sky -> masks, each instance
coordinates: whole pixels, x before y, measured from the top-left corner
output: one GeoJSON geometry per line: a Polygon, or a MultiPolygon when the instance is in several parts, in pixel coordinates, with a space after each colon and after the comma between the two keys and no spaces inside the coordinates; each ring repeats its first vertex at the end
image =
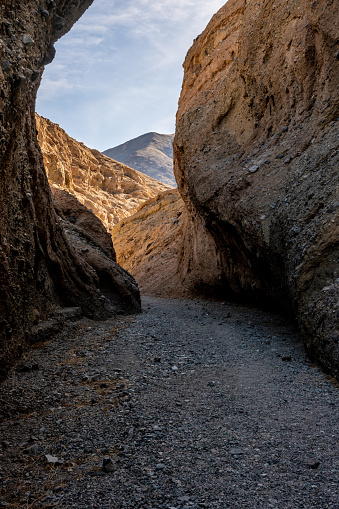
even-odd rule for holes
{"type": "Polygon", "coordinates": [[[38,94],[36,110],[39,114],[60,125],[69,135],[90,147],[103,151],[148,132],[153,131],[163,134],[172,134],[175,129],[175,116],[183,78],[182,65],[186,54],[193,41],[204,29],[214,13],[225,4],[226,0],[95,0],[92,5],[66,36],[56,43],[56,56],[53,62],[46,67],[38,94]]]}

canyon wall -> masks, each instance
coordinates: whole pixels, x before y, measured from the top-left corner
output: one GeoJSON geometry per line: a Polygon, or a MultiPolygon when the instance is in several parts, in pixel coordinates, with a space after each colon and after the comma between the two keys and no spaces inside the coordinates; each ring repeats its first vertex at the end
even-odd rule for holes
{"type": "Polygon", "coordinates": [[[98,272],[99,260],[92,264],[72,245],[66,231],[64,219],[56,214],[36,136],[35,113],[35,99],[44,66],[53,60],[55,52],[53,44],[66,33],[91,3],[91,0],[26,0],[2,0],[0,8],[0,80],[1,84],[0,105],[0,205],[1,209],[0,228],[0,377],[4,375],[13,359],[17,358],[28,343],[33,325],[58,307],[79,306],[87,316],[103,318],[117,312],[141,310],[137,285],[129,275],[115,264],[114,257],[107,258],[98,272]],[[106,291],[106,272],[110,274],[110,296],[106,291]]]}
{"type": "Polygon", "coordinates": [[[142,203],[164,191],[169,190],[170,186],[164,184],[102,154],[98,151],[87,147],[69,136],[60,126],[36,114],[38,138],[48,179],[53,191],[57,189],[63,189],[74,195],[78,200],[95,214],[110,232],[116,223],[134,213],[142,203]]]}
{"type": "Polygon", "coordinates": [[[137,213],[119,223],[112,229],[112,235],[118,262],[136,278],[142,294],[164,297],[185,298],[200,297],[206,295],[210,297],[218,297],[222,292],[223,282],[219,255],[214,240],[203,226],[200,218],[194,212],[189,213],[177,190],[172,190],[163,193],[141,205],[137,213]]]}
{"type": "Polygon", "coordinates": [[[308,351],[330,373],[339,377],[339,333],[338,329],[339,283],[339,223],[338,219],[339,201],[339,136],[339,30],[337,2],[333,0],[291,0],[280,2],[269,0],[229,0],[212,19],[204,32],[195,41],[184,62],[184,80],[177,116],[177,126],[174,144],[175,173],[179,190],[189,209],[195,210],[212,235],[220,252],[225,294],[261,304],[265,303],[295,313],[308,351]]]}

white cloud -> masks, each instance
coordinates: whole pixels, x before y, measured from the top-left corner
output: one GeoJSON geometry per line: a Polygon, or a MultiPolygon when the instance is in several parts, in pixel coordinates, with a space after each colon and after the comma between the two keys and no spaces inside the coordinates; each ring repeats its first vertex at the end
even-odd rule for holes
{"type": "Polygon", "coordinates": [[[172,133],[182,78],[182,65],[187,51],[195,38],[205,27],[212,15],[224,4],[222,0],[95,0],[92,6],[69,33],[57,43],[57,55],[54,62],[46,69],[38,99],[38,112],[56,121],[75,137],[99,149],[104,149],[151,130],[165,130],[167,125],[172,133]]]}
{"type": "Polygon", "coordinates": [[[108,0],[99,0],[95,1],[96,11],[91,17],[85,17],[80,20],[74,30],[99,32],[121,28],[129,29],[132,34],[150,37],[154,34],[161,34],[162,30],[166,33],[179,26],[185,27],[185,32],[193,32],[198,36],[198,32],[202,30],[213,13],[214,13],[225,3],[221,0],[209,0],[209,3],[204,0],[156,0],[128,0],[116,2],[108,0]]]}

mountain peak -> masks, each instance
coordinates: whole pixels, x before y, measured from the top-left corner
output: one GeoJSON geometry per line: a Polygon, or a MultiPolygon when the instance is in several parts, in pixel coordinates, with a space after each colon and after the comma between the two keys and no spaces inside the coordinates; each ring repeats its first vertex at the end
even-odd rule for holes
{"type": "Polygon", "coordinates": [[[161,134],[154,132],[149,132],[115,147],[109,149],[103,152],[103,154],[113,159],[129,166],[155,179],[172,186],[176,186],[173,171],[173,147],[172,147],[174,135],[161,134]]]}

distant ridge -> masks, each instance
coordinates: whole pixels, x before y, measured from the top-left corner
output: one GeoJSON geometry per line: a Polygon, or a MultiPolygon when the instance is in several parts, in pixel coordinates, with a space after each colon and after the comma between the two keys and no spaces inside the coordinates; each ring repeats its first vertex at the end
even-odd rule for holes
{"type": "Polygon", "coordinates": [[[110,158],[98,151],[87,147],[69,136],[60,126],[36,114],[36,121],[38,133],[38,139],[43,156],[45,169],[53,192],[57,189],[66,191],[76,197],[79,202],[94,213],[102,222],[110,233],[114,226],[122,219],[134,214],[141,204],[165,191],[170,189],[169,186],[157,181],[142,173],[110,158]]]}
{"type": "Polygon", "coordinates": [[[173,171],[173,148],[172,146],[174,135],[167,135],[151,132],[140,136],[116,147],[104,151],[103,154],[113,159],[129,166],[153,178],[171,186],[176,187],[173,171]]]}

